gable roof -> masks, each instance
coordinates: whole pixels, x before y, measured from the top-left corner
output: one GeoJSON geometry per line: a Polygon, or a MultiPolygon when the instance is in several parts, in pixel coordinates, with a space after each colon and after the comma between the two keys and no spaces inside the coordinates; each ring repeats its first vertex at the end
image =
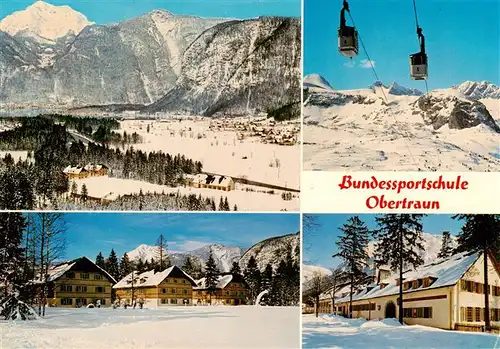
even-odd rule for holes
{"type": "Polygon", "coordinates": [[[116,283],[116,280],[106,271],[97,265],[91,260],[85,256],[72,260],[60,263],[50,268],[48,272],[48,277],[47,281],[51,282],[55,281],[64,275],[67,271],[77,271],[94,272],[103,273],[112,283],[116,283]]]}
{"type": "Polygon", "coordinates": [[[186,278],[190,282],[192,286],[196,286],[196,283],[192,277],[176,266],[173,266],[168,268],[161,272],[155,272],[154,270],[150,270],[139,274],[137,272],[133,272],[129,274],[112,287],[116,289],[123,288],[132,288],[132,280],[134,279],[134,288],[144,287],[148,287],[157,286],[163,282],[167,277],[171,277],[186,278]]]}
{"type": "MultiPolygon", "coordinates": [[[[432,277],[436,279],[431,285],[425,288],[421,286],[416,288],[411,288],[402,292],[407,293],[455,285],[478,259],[481,254],[479,251],[473,253],[467,252],[454,255],[448,258],[441,258],[420,267],[415,270],[406,271],[403,277],[405,282],[432,277]]],[[[390,277],[382,281],[377,285],[370,285],[366,286],[359,292],[353,295],[353,300],[359,300],[375,298],[399,294],[399,287],[396,283],[396,280],[399,279],[399,273],[393,273],[390,277]],[[381,288],[380,284],[385,284],[388,286],[381,288]]],[[[339,302],[349,301],[349,295],[335,301],[339,302]]]]}

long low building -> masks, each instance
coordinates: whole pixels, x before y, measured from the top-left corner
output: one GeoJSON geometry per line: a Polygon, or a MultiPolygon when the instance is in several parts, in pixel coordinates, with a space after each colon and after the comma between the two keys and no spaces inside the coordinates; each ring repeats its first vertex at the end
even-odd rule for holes
{"type": "Polygon", "coordinates": [[[116,296],[118,300],[125,302],[131,305],[135,301],[143,300],[145,306],[152,307],[162,306],[193,305],[193,287],[197,285],[195,281],[186,273],[176,266],[173,266],[161,272],[156,272],[152,270],[142,273],[132,272],[112,287],[116,290],[116,296]]]}
{"type": "Polygon", "coordinates": [[[226,273],[218,276],[216,287],[213,293],[209,292],[206,283],[206,278],[203,278],[197,281],[197,286],[194,288],[193,293],[194,305],[241,305],[246,304],[246,300],[248,296],[249,287],[242,276],[237,274],[226,273]]]}
{"type": "MultiPolygon", "coordinates": [[[[481,252],[474,253],[461,253],[445,259],[440,259],[422,266],[412,271],[405,272],[401,281],[398,272],[385,278],[379,277],[379,281],[357,290],[353,296],[352,309],[352,316],[357,318],[361,317],[368,319],[399,318],[398,304],[400,283],[403,283],[403,317],[406,324],[416,324],[445,329],[470,330],[477,330],[484,326],[485,290],[484,283],[484,257],[481,252]]],[[[488,254],[488,273],[490,318],[494,325],[500,325],[500,275],[498,264],[493,255],[488,254]]],[[[320,297],[320,312],[334,313],[346,316],[349,314],[349,284],[334,292],[333,298],[332,291],[323,293],[320,297]]]]}

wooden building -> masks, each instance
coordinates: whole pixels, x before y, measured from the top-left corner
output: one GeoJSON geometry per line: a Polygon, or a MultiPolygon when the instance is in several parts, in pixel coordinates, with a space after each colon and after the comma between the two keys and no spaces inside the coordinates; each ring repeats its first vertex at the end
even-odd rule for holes
{"type": "Polygon", "coordinates": [[[82,257],[59,264],[53,267],[49,270],[48,285],[48,294],[47,305],[54,307],[85,307],[92,303],[96,306],[99,302],[101,306],[107,307],[111,305],[111,293],[112,287],[116,280],[108,273],[86,257],[82,257]]]}
{"type": "Polygon", "coordinates": [[[195,175],[187,175],[185,178],[187,184],[193,187],[198,188],[204,188],[220,190],[225,191],[230,191],[235,189],[235,182],[231,177],[227,176],[214,175],[204,174],[199,174],[195,175]]]}
{"type": "Polygon", "coordinates": [[[86,165],[85,164],[84,169],[88,172],[90,176],[104,176],[108,175],[108,168],[106,165],[100,164],[94,164],[90,163],[86,165]]]}
{"type": "Polygon", "coordinates": [[[69,179],[81,179],[86,178],[90,176],[90,173],[82,167],[80,166],[76,166],[68,165],[63,171],[63,172],[68,178],[69,179]]]}
{"type": "Polygon", "coordinates": [[[192,305],[193,288],[197,284],[191,277],[177,266],[173,266],[161,272],[156,272],[152,270],[139,274],[136,272],[132,272],[112,287],[116,290],[116,297],[121,301],[131,305],[135,301],[143,301],[145,306],[153,307],[162,306],[192,305]]]}
{"type": "MultiPolygon", "coordinates": [[[[439,259],[413,270],[404,272],[403,280],[399,280],[399,274],[395,273],[386,278],[380,277],[380,281],[358,289],[353,296],[352,311],[353,317],[362,317],[366,319],[398,318],[399,314],[398,304],[399,290],[399,283],[403,282],[403,315],[405,323],[411,325],[415,324],[445,329],[470,330],[480,330],[484,323],[484,295],[487,290],[489,297],[490,317],[493,325],[500,326],[500,274],[497,262],[492,254],[488,255],[488,275],[489,291],[484,288],[484,257],[481,252],[456,254],[448,258],[439,259]]],[[[333,306],[331,292],[325,292],[320,297],[320,312],[331,313],[348,316],[349,312],[349,284],[335,291],[335,305],[333,306]]]]}
{"type": "Polygon", "coordinates": [[[246,304],[246,300],[249,292],[249,287],[241,275],[228,273],[225,273],[218,276],[218,280],[216,288],[213,294],[210,293],[205,284],[206,278],[203,278],[197,281],[197,285],[194,289],[193,294],[193,301],[195,305],[241,305],[246,304]]]}

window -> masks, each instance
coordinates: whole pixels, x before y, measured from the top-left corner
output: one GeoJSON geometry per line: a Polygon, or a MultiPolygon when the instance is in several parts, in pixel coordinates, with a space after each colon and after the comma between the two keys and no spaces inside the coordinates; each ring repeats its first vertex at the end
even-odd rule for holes
{"type": "Polygon", "coordinates": [[[177,279],[173,279],[174,283],[178,283],[178,280],[177,279]]]}
{"type": "Polygon", "coordinates": [[[474,321],[478,322],[482,320],[479,319],[481,318],[480,314],[481,310],[481,308],[477,307],[475,309],[475,314],[474,321]]]}
{"type": "Polygon", "coordinates": [[[183,294],[188,294],[188,290],[187,289],[183,289],[183,294]]]}
{"type": "Polygon", "coordinates": [[[174,288],[172,288],[172,294],[176,294],[176,289],[174,288]]]}
{"type": "Polygon", "coordinates": [[[70,285],[61,285],[60,289],[62,293],[63,292],[72,292],[72,286],[70,285]]]}
{"type": "Polygon", "coordinates": [[[175,299],[170,299],[170,304],[177,304],[177,300],[175,299]]]}
{"type": "Polygon", "coordinates": [[[403,308],[403,317],[410,318],[432,318],[432,307],[422,307],[418,308],[403,308]]]}
{"type": "Polygon", "coordinates": [[[97,293],[104,293],[105,291],[105,287],[101,286],[96,286],[95,288],[97,293]]]}
{"type": "Polygon", "coordinates": [[[161,304],[166,304],[167,303],[167,299],[162,298],[161,300],[161,304]]]}
{"type": "Polygon", "coordinates": [[[168,291],[164,288],[162,288],[162,294],[166,294],[167,292],[168,291]]]}
{"type": "Polygon", "coordinates": [[[185,278],[184,280],[183,278],[182,283],[184,283],[185,285],[186,281],[185,278]]]}
{"type": "Polygon", "coordinates": [[[105,299],[101,299],[101,305],[105,305],[106,304],[106,300],[105,299]]]}
{"type": "Polygon", "coordinates": [[[466,310],[466,321],[469,322],[473,322],[473,308],[471,307],[467,307],[466,310]]]}
{"type": "Polygon", "coordinates": [[[83,279],[89,279],[89,273],[80,273],[80,278],[83,279]]]}
{"type": "Polygon", "coordinates": [[[87,286],[76,286],[76,292],[87,292],[87,286]]]}
{"type": "Polygon", "coordinates": [[[74,279],[75,277],[75,273],[73,272],[67,272],[66,275],[67,278],[74,279]]]}
{"type": "Polygon", "coordinates": [[[103,278],[101,274],[94,274],[93,277],[94,275],[94,280],[102,280],[103,278]]]}
{"type": "Polygon", "coordinates": [[[62,298],[61,301],[61,305],[72,305],[73,303],[72,301],[74,300],[71,298],[62,298]]]}

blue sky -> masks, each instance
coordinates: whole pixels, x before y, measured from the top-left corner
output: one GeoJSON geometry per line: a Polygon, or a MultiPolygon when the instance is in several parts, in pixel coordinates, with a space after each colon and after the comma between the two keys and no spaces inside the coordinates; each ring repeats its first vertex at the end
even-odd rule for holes
{"type": "MultiPolygon", "coordinates": [[[[498,85],[500,78],[500,39],[498,22],[500,13],[500,2],[496,0],[416,0],[419,24],[422,28],[426,41],[426,49],[429,61],[429,74],[428,81],[429,89],[450,87],[467,80],[486,80],[498,85]]],[[[386,84],[395,81],[405,86],[419,89],[425,92],[425,83],[421,81],[412,81],[409,77],[409,55],[419,51],[412,1],[408,0],[350,0],[349,3],[352,16],[380,79],[386,84]]],[[[340,55],[337,49],[337,30],[340,18],[341,0],[304,0],[304,74],[319,73],[327,79],[334,89],[364,88],[374,82],[375,78],[371,69],[362,67],[360,60],[367,59],[360,44],[359,56],[353,59],[356,66],[348,67],[350,60],[340,55]]],[[[348,16],[347,24],[352,25],[348,16]]]]}
{"type": "MultiPolygon", "coordinates": [[[[67,5],[87,16],[88,20],[100,24],[106,24],[120,21],[144,14],[156,9],[164,9],[176,14],[194,15],[205,17],[251,18],[263,15],[300,16],[301,10],[300,0],[165,0],[161,1],[157,0],[49,0],[45,2],[55,5],[67,5]]],[[[33,3],[33,0],[0,0],[0,19],[13,12],[24,9],[33,3]]]]}
{"type": "MultiPolygon", "coordinates": [[[[305,264],[320,265],[329,268],[333,267],[339,263],[338,258],[332,258],[332,256],[337,250],[336,242],[341,234],[338,228],[342,226],[350,218],[355,216],[351,214],[347,215],[341,214],[319,214],[315,216],[316,227],[311,230],[304,229],[303,236],[304,244],[303,255],[305,264]]],[[[454,215],[444,215],[437,214],[425,216],[422,220],[424,232],[435,235],[442,235],[442,231],[450,231],[451,235],[456,235],[460,232],[463,222],[450,218],[454,215]]],[[[366,214],[364,215],[358,215],[362,221],[364,221],[369,229],[375,229],[377,226],[375,219],[376,215],[366,214]]]]}
{"type": "Polygon", "coordinates": [[[252,214],[240,213],[226,214],[212,213],[208,214],[198,213],[187,213],[183,214],[169,213],[68,213],[64,215],[67,228],[67,247],[65,259],[71,259],[84,256],[94,259],[100,250],[106,258],[112,249],[120,256],[142,244],[155,245],[158,237],[162,232],[165,237],[170,251],[188,251],[213,243],[219,243],[228,246],[248,247],[267,238],[299,232],[300,218],[298,214],[252,214]]]}

